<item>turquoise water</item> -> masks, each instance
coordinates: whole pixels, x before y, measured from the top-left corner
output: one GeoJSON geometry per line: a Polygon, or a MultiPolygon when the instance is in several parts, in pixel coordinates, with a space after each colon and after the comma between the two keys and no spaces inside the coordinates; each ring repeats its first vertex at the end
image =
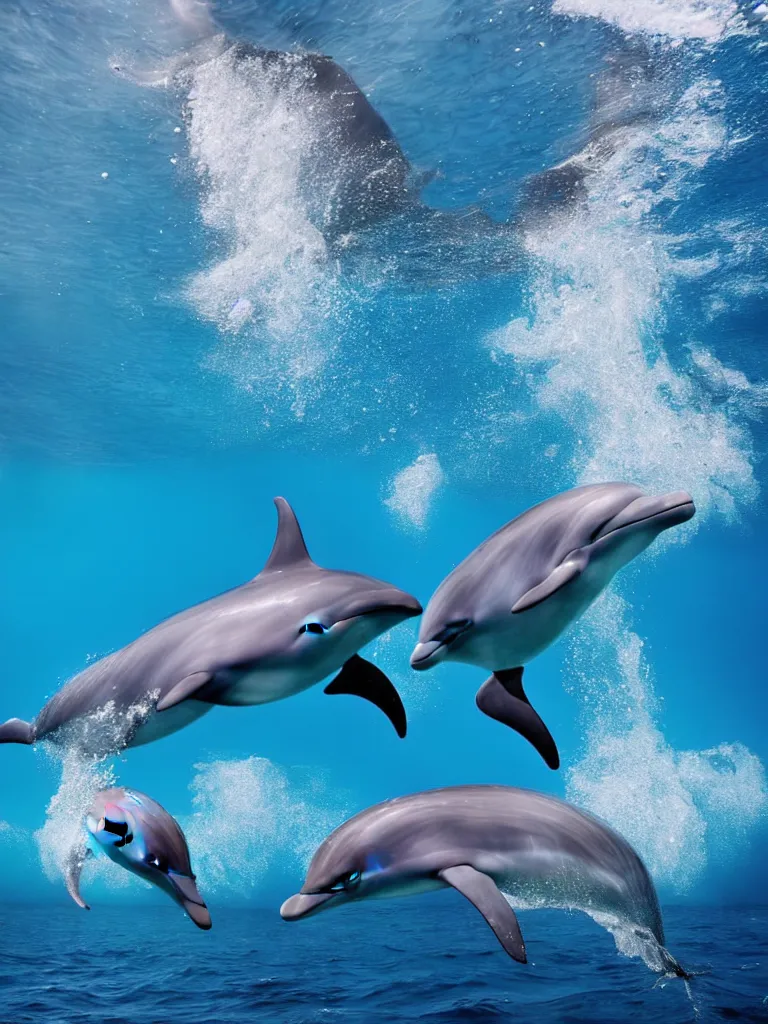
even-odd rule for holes
{"type": "MultiPolygon", "coordinates": [[[[766,24],[736,2],[571,0],[462,6],[447,0],[405,4],[221,2],[213,12],[227,32],[269,47],[321,49],[347,68],[387,121],[416,169],[437,174],[423,196],[434,207],[457,212],[475,204],[496,220],[516,216],[522,181],[575,152],[586,140],[596,68],[606,56],[642,41],[656,69],[658,115],[634,126],[588,185],[586,203],[501,244],[481,234],[428,235],[408,216],[332,252],[310,222],[297,177],[306,141],[289,118],[225,74],[201,74],[188,92],[138,87],[109,65],[156,67],[189,44],[162,2],[24,2],[0,9],[0,324],[0,533],[3,548],[1,717],[30,718],[68,677],[172,613],[249,579],[262,567],[274,537],[273,495],[291,500],[317,563],[385,578],[426,601],[445,574],[492,531],[536,501],[579,483],[625,478],[655,492],[688,488],[699,515],[633,564],[577,627],[526,669],[528,692],[559,742],[564,769],[551,774],[524,742],[474,709],[483,670],[449,665],[418,676],[407,667],[418,623],[406,622],[365,651],[396,682],[409,714],[409,738],[401,742],[375,707],[315,689],[264,708],[220,708],[180,733],[120,757],[103,772],[158,799],[184,825],[215,930],[204,937],[163,904],[163,942],[216,943],[226,971],[227,928],[242,937],[271,911],[270,947],[291,956],[345,938],[335,971],[362,971],[358,942],[368,951],[366,985],[384,985],[385,964],[369,950],[365,915],[397,913],[369,907],[287,928],[276,917],[281,900],[295,891],[317,842],[351,813],[390,796],[441,785],[490,782],[544,789],[594,811],[626,836],[646,861],[675,926],[674,952],[716,991],[705,1012],[759,1020],[768,986],[762,949],[741,916],[759,916],[768,892],[764,713],[765,415],[766,24]]],[[[435,1019],[498,1019],[531,995],[530,1019],[631,1019],[625,993],[642,991],[636,1019],[687,1020],[688,998],[617,955],[608,936],[595,928],[595,953],[569,964],[575,1009],[544,1010],[569,929],[583,926],[562,916],[541,927],[536,982],[495,950],[493,936],[467,910],[462,969],[482,987],[486,951],[504,995],[467,984],[435,1019]],[[598,976],[613,1016],[600,1017],[587,995],[598,976]]],[[[2,755],[0,886],[6,900],[63,905],[62,854],[92,780],[40,750],[5,746],[2,755]]],[[[154,927],[152,896],[108,864],[83,879],[92,914],[55,907],[56,944],[91,934],[94,952],[114,922],[113,948],[154,927]]],[[[3,927],[31,972],[50,955],[15,909],[3,927]]],[[[433,930],[427,898],[401,904],[413,959],[433,930]]],[[[304,989],[289,1012],[274,992],[273,1019],[312,1020],[321,1002],[304,989]]],[[[66,1010],[25,1009],[17,993],[12,1023],[66,1010]]],[[[83,999],[89,962],[63,989],[83,999]]],[[[362,1019],[359,1004],[345,1002],[348,1019],[362,1019]]]]}

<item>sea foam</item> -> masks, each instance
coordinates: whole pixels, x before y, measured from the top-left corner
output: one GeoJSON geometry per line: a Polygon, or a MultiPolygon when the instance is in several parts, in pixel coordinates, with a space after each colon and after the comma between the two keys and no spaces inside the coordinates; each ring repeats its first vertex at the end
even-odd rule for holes
{"type": "Polygon", "coordinates": [[[436,494],[444,481],[444,474],[437,455],[433,453],[419,455],[414,462],[398,472],[392,481],[389,495],[385,500],[385,504],[396,516],[398,520],[407,526],[423,529],[426,525],[428,514],[436,494]]]}
{"type": "Polygon", "coordinates": [[[181,820],[191,848],[202,891],[211,893],[222,890],[245,896],[256,892],[269,869],[289,866],[299,872],[306,867],[317,846],[344,818],[343,795],[335,791],[331,799],[321,776],[296,769],[285,769],[264,758],[254,756],[243,760],[220,760],[197,764],[192,784],[193,813],[181,820]]]}

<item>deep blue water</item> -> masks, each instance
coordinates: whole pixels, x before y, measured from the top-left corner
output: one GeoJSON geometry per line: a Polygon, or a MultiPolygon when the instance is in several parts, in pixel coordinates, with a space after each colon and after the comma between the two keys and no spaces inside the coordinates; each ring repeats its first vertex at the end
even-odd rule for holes
{"type": "Polygon", "coordinates": [[[690,985],[690,999],[681,980],[654,987],[655,977],[637,961],[617,958],[611,940],[587,919],[550,912],[521,913],[530,959],[528,966],[512,964],[472,910],[437,896],[419,904],[407,900],[370,906],[289,926],[267,910],[218,910],[211,933],[201,934],[170,908],[98,907],[89,916],[63,906],[8,906],[2,911],[1,980],[3,1024],[175,1024],[192,1020],[205,1024],[237,1024],[252,1020],[297,1024],[336,1020],[354,1022],[422,1021],[449,1024],[518,1020],[557,1024],[584,1024],[658,1020],[668,1024],[731,1020],[757,1022],[768,1020],[766,973],[768,915],[764,909],[668,906],[665,913],[668,943],[696,975],[690,985]]]}
{"type": "Polygon", "coordinates": [[[417,171],[435,175],[423,196],[436,209],[516,217],[525,179],[574,153],[589,137],[597,71],[639,49],[648,57],[650,119],[634,124],[587,187],[581,207],[530,227],[506,248],[479,235],[425,236],[417,216],[330,250],[312,227],[298,179],[308,139],[279,105],[224,73],[198,75],[189,89],[141,88],[110,67],[155,68],[190,44],[161,0],[17,0],[0,6],[0,717],[31,718],[67,678],[171,614],[253,577],[273,543],[275,494],[292,501],[316,562],[386,578],[426,601],[440,581],[478,542],[533,503],[577,484],[623,478],[656,493],[685,488],[696,498],[697,518],[631,565],[588,616],[526,669],[527,691],[558,741],[564,768],[552,774],[528,745],[474,708],[482,670],[449,664],[419,676],[407,667],[417,626],[407,622],[365,651],[398,685],[410,719],[404,743],[372,705],[314,689],[264,708],[220,708],[180,733],[101,765],[98,780],[35,749],[0,747],[0,1022],[103,1022],[384,1020],[593,1022],[767,1019],[768,791],[765,699],[766,413],[768,406],[768,21],[741,0],[306,0],[216,0],[212,12],[229,34],[281,50],[319,49],[345,66],[385,118],[417,171]],[[471,908],[445,894],[284,925],[277,908],[298,886],[317,844],[353,812],[400,793],[469,782],[521,785],[564,797],[606,819],[638,849],[662,897],[670,949],[694,973],[691,993],[618,956],[609,935],[587,920],[546,912],[521,915],[532,964],[512,964],[471,908]],[[108,864],[83,876],[90,915],[65,905],[61,865],[92,789],[109,778],[152,794],[182,823],[215,926],[206,936],[108,864]]]}

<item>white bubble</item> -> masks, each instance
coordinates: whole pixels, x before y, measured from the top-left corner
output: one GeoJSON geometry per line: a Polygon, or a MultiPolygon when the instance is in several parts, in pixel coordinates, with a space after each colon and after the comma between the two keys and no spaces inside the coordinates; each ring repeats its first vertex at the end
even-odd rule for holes
{"type": "Polygon", "coordinates": [[[581,704],[581,716],[585,729],[585,750],[579,762],[567,771],[567,798],[594,813],[614,827],[636,848],[656,881],[682,892],[699,880],[713,857],[725,855],[732,859],[768,809],[768,785],[761,761],[740,743],[725,743],[704,751],[675,750],[658,727],[658,710],[651,669],[644,655],[642,640],[631,628],[628,606],[616,593],[609,590],[587,614],[572,637],[569,672],[570,688],[581,704]]]}
{"type": "Polygon", "coordinates": [[[293,770],[289,773],[265,758],[251,757],[244,760],[221,760],[195,765],[196,774],[191,784],[194,813],[181,821],[190,847],[194,868],[205,893],[223,889],[244,895],[257,890],[270,866],[294,866],[299,872],[306,867],[317,846],[346,817],[339,793],[328,794],[321,778],[293,770]]]}
{"type": "Polygon", "coordinates": [[[385,505],[408,525],[420,529],[425,527],[428,514],[437,491],[444,481],[444,474],[437,455],[431,453],[419,455],[414,462],[397,473],[392,482],[390,494],[385,500],[385,505]]]}
{"type": "MultiPolygon", "coordinates": [[[[751,439],[738,418],[766,400],[762,389],[755,391],[743,375],[730,371],[732,404],[727,409],[672,362],[663,347],[664,303],[676,281],[698,271],[691,261],[676,258],[681,238],[665,235],[652,218],[659,203],[682,198],[701,168],[724,152],[727,141],[722,113],[722,95],[717,83],[701,82],[689,89],[664,121],[651,130],[647,125],[629,129],[604,167],[587,178],[588,201],[575,212],[552,219],[526,233],[526,245],[539,266],[531,286],[529,314],[490,336],[489,344],[497,359],[505,354],[532,371],[525,378],[541,411],[557,414],[571,426],[577,442],[572,465],[574,478],[583,483],[614,479],[631,481],[656,492],[685,488],[693,494],[700,514],[684,529],[668,536],[676,541],[695,528],[709,510],[733,516],[739,503],[756,498],[751,439]],[[615,199],[619,182],[627,203],[618,210],[615,199]],[[662,180],[657,176],[660,165],[669,169],[662,180]]],[[[698,365],[714,367],[715,361],[703,346],[696,346],[698,365]]]]}
{"type": "MultiPolygon", "coordinates": [[[[84,816],[97,792],[115,784],[113,770],[106,765],[84,758],[74,750],[61,753],[61,781],[57,791],[49,802],[45,825],[34,833],[44,871],[51,881],[61,880],[65,876],[68,858],[71,851],[82,843],[84,835],[84,816]]],[[[121,872],[105,872],[107,876],[121,872]]],[[[52,755],[58,758],[58,751],[52,755]]]]}
{"type": "Polygon", "coordinates": [[[617,26],[627,33],[640,33],[665,37],[673,41],[697,39],[710,43],[716,42],[729,32],[744,30],[744,25],[736,0],[554,0],[552,8],[554,13],[597,18],[617,26]]]}
{"type": "MultiPolygon", "coordinates": [[[[323,327],[340,301],[338,273],[327,255],[325,240],[310,220],[300,180],[303,164],[316,142],[309,112],[297,99],[301,76],[293,83],[258,62],[237,62],[231,52],[212,59],[195,70],[190,89],[196,100],[188,106],[188,132],[191,156],[201,185],[203,221],[223,240],[224,256],[190,280],[186,294],[199,315],[219,326],[223,342],[210,359],[210,366],[227,374],[247,388],[280,379],[300,394],[309,392],[334,351],[335,338],[323,334],[323,327]]],[[[304,405],[298,398],[294,411],[300,416],[304,405]]]]}

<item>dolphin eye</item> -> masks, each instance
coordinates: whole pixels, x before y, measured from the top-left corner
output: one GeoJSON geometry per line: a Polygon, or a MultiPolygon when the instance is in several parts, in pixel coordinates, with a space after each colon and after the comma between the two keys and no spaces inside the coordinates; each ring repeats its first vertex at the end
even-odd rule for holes
{"type": "Polygon", "coordinates": [[[151,854],[147,854],[145,861],[148,865],[164,873],[167,873],[169,869],[169,865],[167,859],[160,855],[151,854]]]}
{"type": "Polygon", "coordinates": [[[360,871],[353,871],[341,877],[330,887],[328,891],[333,892],[349,891],[359,885],[362,876],[360,871]]]}
{"type": "Polygon", "coordinates": [[[450,622],[432,638],[432,640],[443,644],[449,644],[472,625],[472,619],[462,619],[450,622]]]}
{"type": "Polygon", "coordinates": [[[130,830],[126,822],[116,822],[104,817],[102,826],[102,830],[110,834],[119,837],[112,845],[118,848],[124,847],[132,842],[134,837],[130,830]]]}
{"type": "Polygon", "coordinates": [[[104,818],[102,828],[105,831],[120,837],[125,837],[129,831],[127,823],[113,821],[107,818],[104,818]]]}
{"type": "Polygon", "coordinates": [[[328,631],[329,628],[318,622],[310,622],[304,624],[299,631],[300,634],[305,633],[309,633],[317,635],[321,635],[328,631]]]}

